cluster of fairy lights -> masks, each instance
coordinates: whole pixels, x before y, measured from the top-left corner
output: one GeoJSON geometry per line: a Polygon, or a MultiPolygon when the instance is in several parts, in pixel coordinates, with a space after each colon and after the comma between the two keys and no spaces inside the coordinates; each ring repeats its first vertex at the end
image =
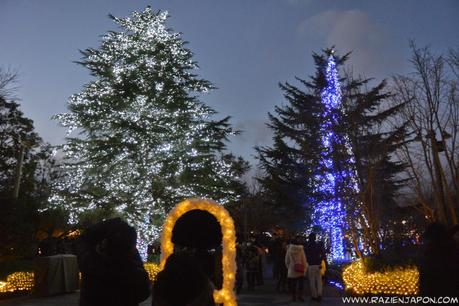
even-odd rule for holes
{"type": "MultiPolygon", "coordinates": [[[[82,213],[108,205],[137,229],[139,236],[139,251],[145,259],[148,242],[159,238],[161,224],[171,203],[190,197],[216,198],[223,204],[238,198],[233,189],[220,186],[230,186],[237,178],[230,161],[222,159],[219,151],[226,136],[220,128],[213,128],[211,118],[216,112],[198,100],[196,94],[208,92],[213,86],[191,72],[198,67],[192,60],[192,53],[184,45],[179,33],[172,32],[165,24],[168,17],[167,12],[154,13],[148,8],[141,12],[134,12],[129,18],[114,18],[122,30],[106,34],[99,49],[90,49],[84,57],[85,65],[96,78],[84,87],[82,91],[70,97],[68,102],[71,112],[54,116],[68,131],[68,141],[62,148],[66,162],[62,167],[64,178],[56,182],[50,202],[57,207],[64,207],[70,214],[70,223],[77,223],[82,213]],[[205,181],[197,178],[190,184],[181,183],[180,178],[189,172],[198,173],[204,166],[207,170],[205,181]],[[70,137],[73,131],[80,133],[81,137],[70,137]],[[157,188],[161,190],[160,196],[151,191],[157,188]],[[131,88],[127,93],[125,87],[131,88]]],[[[232,133],[228,128],[226,135],[232,133]]]]}
{"type": "Polygon", "coordinates": [[[159,266],[160,265],[158,265],[154,263],[150,263],[148,262],[144,264],[144,267],[149,276],[149,278],[152,282],[153,281],[155,280],[157,275],[161,270],[159,266]]]}
{"type": "MultiPolygon", "coordinates": [[[[0,293],[4,293],[22,291],[31,291],[34,286],[34,272],[15,272],[7,276],[6,281],[0,281],[0,293]]],[[[157,275],[161,270],[158,264],[148,262],[144,264],[144,267],[149,276],[150,281],[154,281],[157,275]]]]}
{"type": "Polygon", "coordinates": [[[351,291],[358,295],[403,295],[407,296],[416,295],[419,293],[419,270],[415,267],[395,268],[389,271],[368,273],[366,271],[363,262],[359,260],[346,267],[343,272],[343,278],[346,289],[351,291]]]}
{"type": "Polygon", "coordinates": [[[0,293],[14,292],[19,291],[29,291],[33,289],[34,283],[34,272],[15,272],[9,275],[8,274],[6,281],[0,281],[0,293]]]}
{"type": "Polygon", "coordinates": [[[334,57],[331,54],[328,59],[325,75],[326,73],[327,86],[322,90],[321,97],[324,108],[324,119],[320,128],[321,134],[321,140],[324,150],[320,163],[322,170],[322,174],[315,176],[316,186],[316,190],[325,197],[315,205],[313,216],[315,223],[326,230],[331,249],[331,258],[334,260],[344,259],[344,254],[343,229],[344,225],[345,215],[343,204],[338,194],[338,189],[341,188],[350,181],[352,190],[359,189],[354,178],[354,173],[351,167],[354,163],[352,154],[349,154],[349,163],[350,167],[346,169],[337,169],[332,156],[334,144],[343,144],[349,151],[350,147],[345,136],[335,134],[333,130],[334,126],[339,123],[339,116],[342,111],[341,104],[341,92],[338,74],[334,57]]]}
{"type": "Polygon", "coordinates": [[[214,299],[217,304],[223,304],[226,306],[236,306],[237,304],[235,295],[233,291],[236,273],[236,264],[235,260],[236,254],[236,238],[233,220],[227,210],[213,201],[200,199],[191,199],[178,204],[169,214],[164,223],[161,241],[161,262],[160,267],[163,268],[167,259],[174,251],[174,245],[172,242],[172,234],[175,223],[182,215],[191,210],[204,210],[215,216],[221,226],[222,236],[223,252],[222,257],[223,279],[222,290],[214,290],[214,299]]]}

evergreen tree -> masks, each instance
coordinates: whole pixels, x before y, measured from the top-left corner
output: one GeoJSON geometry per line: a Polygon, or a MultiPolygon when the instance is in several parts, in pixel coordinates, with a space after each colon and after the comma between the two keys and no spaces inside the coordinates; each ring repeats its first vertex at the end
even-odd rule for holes
{"type": "Polygon", "coordinates": [[[185,45],[179,34],[165,27],[167,12],[154,12],[148,7],[142,12],[134,12],[131,17],[123,18],[110,17],[120,26],[120,31],[109,32],[103,36],[101,46],[97,49],[88,49],[82,52],[83,56],[81,63],[96,78],[85,86],[84,90],[70,97],[68,102],[69,112],[55,116],[71,132],[76,130],[80,136],[67,137],[67,142],[62,148],[65,155],[63,170],[65,177],[63,182],[55,186],[55,192],[51,200],[54,205],[67,207],[71,214],[71,222],[75,222],[87,211],[103,211],[102,215],[118,214],[124,217],[139,230],[139,243],[144,252],[148,242],[157,237],[163,218],[170,208],[183,199],[193,197],[211,198],[223,204],[238,198],[238,177],[247,170],[247,164],[241,159],[225,153],[227,137],[235,133],[229,123],[229,117],[217,121],[212,119],[217,112],[197,99],[199,94],[207,92],[214,87],[207,81],[199,78],[192,71],[198,67],[192,59],[192,52],[185,45]]]}
{"type": "MultiPolygon", "coordinates": [[[[270,193],[277,194],[279,199],[285,198],[284,194],[296,194],[301,195],[296,202],[289,203],[294,207],[303,206],[311,218],[310,225],[320,225],[325,232],[334,259],[343,258],[343,246],[342,238],[346,232],[356,238],[355,245],[363,242],[369,251],[377,252],[374,245],[378,230],[378,221],[382,217],[376,213],[384,206],[394,205],[394,197],[402,182],[396,178],[396,174],[403,170],[403,165],[392,160],[392,155],[399,147],[405,136],[405,126],[392,127],[387,124],[389,118],[397,113],[403,105],[387,105],[390,94],[386,92],[384,82],[368,90],[369,79],[357,80],[349,76],[339,78],[338,69],[348,59],[349,53],[341,57],[334,55],[332,49],[326,49],[323,54],[313,54],[317,72],[308,80],[298,79],[305,89],[286,83],[281,88],[288,103],[282,107],[276,107],[276,116],[269,114],[270,126],[274,133],[274,147],[258,148],[261,166],[265,171],[265,177],[260,181],[270,193]],[[289,191],[288,186],[298,188],[294,191],[289,191]],[[296,180],[295,184],[290,183],[291,179],[296,180]],[[340,89],[339,82],[345,85],[340,89]]],[[[283,205],[282,199],[276,204],[283,205]]]]}
{"type": "Polygon", "coordinates": [[[28,117],[27,119],[19,108],[19,104],[13,101],[8,101],[4,98],[0,96],[0,152],[2,158],[0,160],[0,193],[4,199],[13,197],[14,188],[16,184],[18,160],[21,159],[23,167],[21,178],[22,182],[19,182],[19,185],[23,185],[32,180],[33,182],[34,171],[26,171],[30,168],[34,168],[34,151],[41,143],[41,139],[34,130],[33,123],[28,117]]]}
{"type": "Polygon", "coordinates": [[[26,256],[33,256],[36,249],[35,237],[39,224],[39,210],[45,206],[49,192],[49,176],[48,165],[53,163],[49,146],[43,143],[39,135],[35,132],[32,120],[24,116],[18,103],[5,99],[0,90],[0,257],[5,255],[26,256]]]}

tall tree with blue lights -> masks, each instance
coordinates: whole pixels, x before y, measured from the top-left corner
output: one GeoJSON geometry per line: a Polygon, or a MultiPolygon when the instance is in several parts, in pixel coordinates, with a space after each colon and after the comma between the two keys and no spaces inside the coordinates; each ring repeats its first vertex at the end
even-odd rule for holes
{"type": "Polygon", "coordinates": [[[274,145],[270,147],[258,148],[260,164],[265,173],[260,181],[267,192],[273,195],[274,203],[280,206],[290,205],[295,211],[300,205],[306,213],[304,230],[310,230],[312,226],[320,227],[331,252],[330,257],[334,260],[343,259],[345,246],[349,242],[344,240],[345,235],[352,238],[357,253],[361,253],[357,248],[364,248],[366,253],[378,253],[379,211],[396,205],[394,197],[402,184],[396,174],[402,171],[404,166],[391,158],[405,138],[405,127],[385,124],[390,117],[396,115],[403,105],[390,105],[390,95],[385,89],[385,81],[368,89],[370,79],[355,79],[351,76],[339,77],[339,67],[345,63],[349,55],[337,56],[332,49],[327,49],[321,54],[313,54],[317,72],[309,80],[297,79],[306,89],[287,83],[280,85],[288,104],[275,109],[276,115],[269,114],[269,126],[274,132],[274,145]],[[294,201],[287,201],[289,195],[295,195],[294,201]]]}
{"type": "Polygon", "coordinates": [[[342,104],[341,91],[336,63],[332,53],[328,57],[327,64],[325,70],[326,85],[321,92],[321,98],[323,105],[323,110],[320,128],[321,139],[323,148],[322,159],[319,159],[320,173],[317,174],[315,180],[315,186],[319,192],[323,194],[322,199],[318,201],[314,208],[313,217],[314,222],[328,232],[330,240],[332,255],[333,259],[342,259],[344,255],[343,232],[345,214],[341,196],[342,192],[340,189],[344,188],[348,178],[352,177],[353,159],[349,156],[345,159],[346,163],[341,163],[336,157],[336,151],[350,145],[346,142],[346,136],[338,132],[336,128],[342,122],[342,104]]]}
{"type": "Polygon", "coordinates": [[[147,244],[157,237],[165,214],[177,203],[185,198],[196,197],[210,198],[224,204],[237,199],[241,185],[238,178],[246,171],[247,163],[225,152],[227,137],[235,133],[229,122],[229,117],[219,120],[213,120],[217,112],[200,101],[197,95],[207,92],[213,88],[210,82],[197,77],[193,72],[198,66],[192,59],[193,55],[179,35],[166,27],[167,12],[153,12],[149,7],[126,18],[110,17],[120,27],[120,31],[111,31],[103,36],[100,48],[83,50],[82,65],[89,70],[94,79],[80,92],[71,96],[68,102],[69,112],[57,115],[56,119],[68,130],[67,143],[61,147],[65,159],[62,166],[63,180],[54,186],[54,193],[50,200],[53,205],[66,208],[70,213],[70,222],[78,222],[88,212],[97,212],[102,217],[117,215],[123,217],[138,229],[140,249],[145,253],[147,244]]]}

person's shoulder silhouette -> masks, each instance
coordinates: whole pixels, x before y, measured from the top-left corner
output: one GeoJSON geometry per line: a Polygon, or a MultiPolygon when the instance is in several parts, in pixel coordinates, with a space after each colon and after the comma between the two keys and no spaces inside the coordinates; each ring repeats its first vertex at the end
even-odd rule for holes
{"type": "Polygon", "coordinates": [[[170,255],[167,260],[164,269],[159,272],[153,285],[152,306],[211,306],[215,305],[213,297],[214,286],[200,267],[199,262],[190,254],[186,252],[181,252],[170,255]]]}
{"type": "Polygon", "coordinates": [[[80,270],[82,274],[82,280],[80,294],[80,306],[106,306],[134,306],[149,297],[151,284],[139,254],[136,248],[137,236],[135,229],[120,219],[110,219],[88,228],[79,239],[78,246],[78,261],[80,270]]]}

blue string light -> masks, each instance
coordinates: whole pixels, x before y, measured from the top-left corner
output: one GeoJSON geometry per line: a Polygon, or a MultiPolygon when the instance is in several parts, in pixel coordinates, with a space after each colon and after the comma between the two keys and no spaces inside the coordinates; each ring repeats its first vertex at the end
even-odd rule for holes
{"type": "Polygon", "coordinates": [[[329,285],[330,284],[342,290],[344,290],[344,285],[338,282],[333,281],[329,281],[329,285]]]}
{"type": "MultiPolygon", "coordinates": [[[[324,107],[323,120],[320,129],[322,135],[321,139],[323,146],[323,153],[320,163],[320,174],[315,176],[316,182],[316,191],[322,195],[321,199],[316,203],[313,216],[316,225],[318,225],[326,231],[327,241],[330,246],[332,260],[340,260],[344,259],[344,242],[343,231],[345,214],[343,204],[339,195],[341,189],[351,182],[351,187],[355,189],[357,185],[352,182],[353,172],[351,167],[344,169],[340,169],[333,157],[333,150],[337,145],[348,149],[348,153],[351,153],[349,144],[346,136],[334,133],[334,127],[339,123],[341,111],[341,91],[338,74],[334,57],[331,54],[328,59],[327,65],[325,73],[327,83],[326,87],[322,90],[321,99],[324,107]]],[[[347,165],[355,164],[352,154],[347,154],[350,156],[347,165]]]]}

